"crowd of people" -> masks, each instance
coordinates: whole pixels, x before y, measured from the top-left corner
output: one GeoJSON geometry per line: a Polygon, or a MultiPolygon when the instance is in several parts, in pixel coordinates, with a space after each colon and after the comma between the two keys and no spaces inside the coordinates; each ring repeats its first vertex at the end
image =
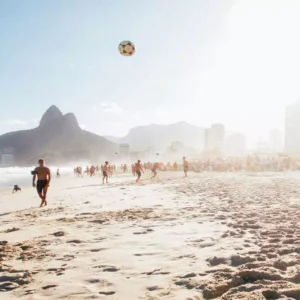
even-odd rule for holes
{"type": "MultiPolygon", "coordinates": [[[[208,171],[225,172],[231,172],[246,171],[261,172],[265,171],[269,172],[284,171],[295,171],[300,170],[300,159],[292,158],[286,155],[268,156],[250,155],[245,158],[220,158],[196,160],[188,162],[184,156],[181,164],[177,162],[171,163],[169,162],[165,164],[160,162],[153,163],[151,162],[146,162],[142,164],[140,160],[133,164],[131,164],[131,171],[133,176],[136,176],[136,182],[139,182],[143,173],[149,172],[153,173],[151,179],[155,178],[157,174],[157,170],[164,171],[182,171],[186,177],[189,171],[200,172],[208,171]]],[[[124,164],[117,166],[106,161],[103,165],[97,165],[87,166],[83,171],[83,168],[79,166],[73,169],[76,177],[81,177],[86,176],[92,177],[101,172],[102,174],[102,184],[108,183],[109,178],[118,172],[129,173],[130,169],[127,164],[124,164]]],[[[51,173],[49,168],[45,167],[45,163],[43,159],[39,159],[39,166],[32,171],[33,179],[33,187],[37,188],[38,194],[41,200],[41,207],[46,206],[47,204],[47,191],[50,185],[51,177],[51,173]]],[[[16,184],[13,191],[14,192],[21,190],[16,184]]],[[[60,170],[57,169],[56,177],[60,178],[60,170]]]]}
{"type": "Polygon", "coordinates": [[[241,171],[258,172],[270,172],[291,171],[295,171],[300,170],[300,159],[292,158],[288,156],[284,155],[278,156],[270,156],[250,155],[244,158],[220,158],[201,160],[190,163],[190,170],[198,172],[208,171],[227,172],[237,172],[241,171]]]}
{"type": "Polygon", "coordinates": [[[293,171],[300,170],[300,159],[294,159],[285,155],[274,157],[269,156],[261,157],[258,155],[250,155],[244,158],[213,158],[190,161],[188,162],[184,156],[182,163],[174,162],[175,163],[149,162],[141,163],[140,159],[135,163],[129,166],[126,164],[121,164],[120,166],[112,165],[107,162],[101,166],[97,165],[87,166],[83,173],[81,166],[74,169],[74,173],[77,177],[90,176],[95,176],[95,174],[101,171],[106,182],[107,182],[108,178],[114,176],[112,175],[118,172],[127,173],[131,171],[132,175],[137,177],[137,183],[140,179],[142,172],[152,172],[153,176],[150,178],[155,178],[157,174],[157,170],[164,171],[179,171],[184,172],[184,175],[187,176],[188,171],[199,172],[215,171],[216,172],[236,172],[243,171],[262,172],[267,171],[271,172],[282,171],[293,171]]]}
{"type": "MultiPolygon", "coordinates": [[[[165,171],[169,170],[169,171],[173,170],[176,171],[183,170],[186,177],[189,169],[189,164],[184,156],[183,158],[183,164],[181,165],[176,162],[172,165],[168,162],[167,164],[159,163],[146,162],[142,164],[140,160],[133,164],[131,164],[131,169],[132,175],[137,177],[136,182],[140,182],[139,181],[143,173],[148,172],[152,172],[152,176],[151,179],[155,178],[157,174],[157,170],[165,171]]],[[[87,166],[84,171],[80,166],[74,168],[74,173],[76,177],[82,177],[85,175],[91,177],[95,176],[97,173],[101,172],[103,175],[103,179],[102,183],[108,183],[108,178],[114,176],[112,175],[118,172],[124,173],[128,173],[129,169],[127,164],[122,164],[119,166],[108,164],[110,163],[106,161],[103,165],[97,165],[87,166]]]]}

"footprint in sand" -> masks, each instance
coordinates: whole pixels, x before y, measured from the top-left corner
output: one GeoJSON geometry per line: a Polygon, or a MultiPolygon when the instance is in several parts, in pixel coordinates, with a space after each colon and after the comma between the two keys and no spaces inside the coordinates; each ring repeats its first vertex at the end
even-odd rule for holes
{"type": "Polygon", "coordinates": [[[137,253],[133,255],[135,256],[150,256],[157,255],[161,254],[161,252],[158,252],[154,253],[137,253]]]}
{"type": "Polygon", "coordinates": [[[9,233],[17,231],[21,230],[19,229],[21,228],[17,228],[13,227],[13,228],[8,229],[2,232],[7,233],[9,233]]]}
{"type": "Polygon", "coordinates": [[[91,249],[90,252],[97,252],[109,249],[107,248],[98,248],[96,249],[91,249]]]}
{"type": "Polygon", "coordinates": [[[175,257],[171,260],[177,260],[187,258],[193,259],[196,258],[196,255],[192,254],[185,254],[187,255],[183,255],[176,257],[175,257]]]}
{"type": "Polygon", "coordinates": [[[59,285],[49,285],[42,287],[43,290],[47,290],[48,289],[57,287],[59,285]]]}
{"type": "Polygon", "coordinates": [[[163,288],[158,286],[152,286],[145,288],[149,291],[163,290],[163,288]]]}
{"type": "Polygon", "coordinates": [[[76,239],[72,240],[66,242],[69,243],[78,244],[83,243],[83,241],[76,239]]]}
{"type": "Polygon", "coordinates": [[[117,292],[113,291],[102,291],[104,292],[99,292],[99,294],[109,296],[109,295],[113,295],[117,292]]]}
{"type": "Polygon", "coordinates": [[[102,288],[106,287],[110,287],[114,285],[110,282],[103,279],[96,278],[92,278],[87,280],[86,281],[86,282],[92,284],[96,284],[100,287],[102,288]]]}
{"type": "Polygon", "coordinates": [[[97,268],[102,269],[103,272],[116,272],[120,270],[121,269],[114,266],[98,265],[100,266],[95,266],[92,268],[97,268]]]}
{"type": "Polygon", "coordinates": [[[30,295],[36,293],[36,290],[26,290],[25,293],[25,295],[30,295]]]}
{"type": "Polygon", "coordinates": [[[115,267],[107,267],[109,268],[105,268],[101,271],[106,272],[116,272],[120,270],[119,268],[115,267]]]}
{"type": "Polygon", "coordinates": [[[59,260],[66,261],[70,261],[74,259],[76,257],[73,255],[66,255],[62,258],[56,259],[59,260]]]}
{"type": "Polygon", "coordinates": [[[63,231],[60,231],[56,232],[50,235],[54,235],[55,237],[59,237],[67,235],[65,234],[67,233],[63,231]]]}
{"type": "Polygon", "coordinates": [[[155,269],[155,270],[148,272],[144,272],[140,274],[151,276],[149,275],[167,275],[171,273],[169,272],[161,271],[161,269],[155,269]]]}

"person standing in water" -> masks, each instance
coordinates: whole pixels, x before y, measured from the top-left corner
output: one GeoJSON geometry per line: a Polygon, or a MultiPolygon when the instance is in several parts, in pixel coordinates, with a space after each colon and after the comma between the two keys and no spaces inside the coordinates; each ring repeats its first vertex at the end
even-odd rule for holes
{"type": "Polygon", "coordinates": [[[43,159],[39,159],[38,164],[39,162],[39,167],[35,168],[33,172],[33,187],[37,189],[38,194],[42,201],[40,207],[46,206],[47,205],[47,201],[46,196],[47,198],[47,192],[50,185],[51,179],[51,173],[49,168],[45,167],[45,162],[43,159]],[[37,177],[37,181],[36,183],[36,179],[37,177]]]}
{"type": "Polygon", "coordinates": [[[189,169],[188,160],[187,162],[186,157],[183,157],[183,168],[185,176],[186,177],[187,177],[187,173],[189,169]]]}

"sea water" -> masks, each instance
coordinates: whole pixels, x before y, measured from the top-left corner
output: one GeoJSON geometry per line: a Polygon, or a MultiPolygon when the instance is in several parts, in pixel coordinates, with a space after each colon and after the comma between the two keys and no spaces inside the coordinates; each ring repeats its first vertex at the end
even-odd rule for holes
{"type": "MultiPolygon", "coordinates": [[[[14,185],[18,185],[22,188],[29,187],[32,185],[32,176],[31,171],[35,170],[35,166],[31,166],[33,167],[14,167],[0,168],[0,190],[12,190],[14,185]]],[[[72,174],[73,170],[69,167],[60,167],[60,173],[65,175],[66,174],[72,174]]],[[[52,176],[56,176],[56,172],[58,168],[59,167],[52,166],[54,167],[49,167],[52,173],[52,176]]]]}

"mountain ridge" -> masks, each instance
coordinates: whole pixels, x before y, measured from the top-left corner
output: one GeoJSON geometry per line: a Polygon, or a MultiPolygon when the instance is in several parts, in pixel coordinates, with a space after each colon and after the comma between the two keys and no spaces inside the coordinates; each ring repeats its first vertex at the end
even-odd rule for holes
{"type": "Polygon", "coordinates": [[[181,121],[176,123],[168,124],[156,124],[144,125],[131,128],[128,132],[128,134],[123,137],[105,136],[108,140],[117,143],[126,143],[130,144],[130,148],[135,151],[144,150],[147,148],[154,148],[158,149],[165,148],[169,147],[171,143],[176,141],[181,142],[186,146],[194,148],[198,150],[204,150],[204,136],[205,130],[204,128],[189,124],[185,121],[181,121]]]}
{"type": "Polygon", "coordinates": [[[10,132],[0,135],[0,152],[3,154],[14,154],[15,163],[19,165],[35,164],[39,158],[44,158],[51,163],[66,163],[78,160],[89,160],[93,161],[101,158],[106,159],[113,156],[113,153],[118,149],[118,145],[102,137],[90,132],[81,129],[78,123],[76,116],[72,113],[63,114],[55,105],[51,105],[43,115],[38,126],[32,129],[10,132]]]}

